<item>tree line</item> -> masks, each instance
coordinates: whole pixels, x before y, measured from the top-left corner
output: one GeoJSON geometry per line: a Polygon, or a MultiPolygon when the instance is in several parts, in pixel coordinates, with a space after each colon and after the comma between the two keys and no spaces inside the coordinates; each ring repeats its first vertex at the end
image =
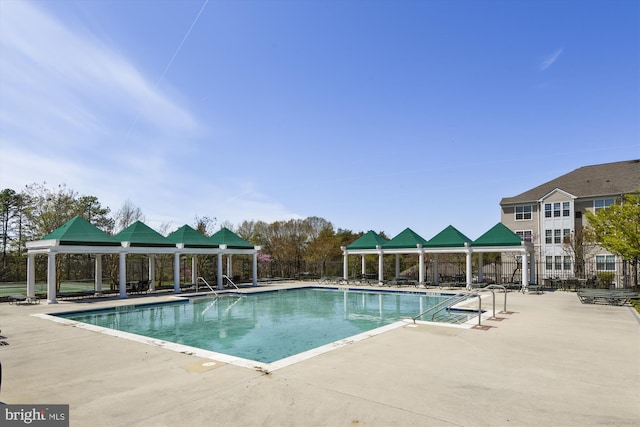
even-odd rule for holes
{"type": "MultiPolygon", "coordinates": [[[[103,205],[97,197],[81,194],[63,184],[53,188],[44,183],[35,183],[26,186],[21,192],[8,188],[0,191],[1,248],[0,281],[24,281],[26,273],[25,267],[26,242],[38,240],[55,230],[76,216],[80,216],[110,235],[115,235],[136,221],[146,221],[143,212],[130,200],[125,201],[119,209],[115,210],[103,205]]],[[[252,244],[261,246],[259,261],[265,275],[289,277],[305,272],[311,264],[315,275],[327,275],[329,265],[340,265],[342,256],[340,247],[348,245],[364,233],[337,228],[328,220],[316,216],[303,219],[293,219],[269,223],[258,220],[244,221],[236,226],[226,223],[220,225],[230,229],[252,244]]],[[[217,229],[216,217],[204,216],[194,216],[193,227],[206,236],[212,235],[217,229]]],[[[171,231],[172,223],[162,223],[156,231],[166,236],[171,231]]],[[[65,270],[75,256],[70,255],[61,258],[59,267],[65,270]]],[[[201,260],[204,269],[213,269],[212,260],[205,257],[201,260]]],[[[172,261],[164,263],[159,258],[159,269],[169,270],[172,261]]],[[[239,256],[238,268],[251,263],[239,256]]],[[[87,271],[75,275],[91,274],[87,271]]],[[[65,272],[68,277],[73,272],[65,272]]]]}

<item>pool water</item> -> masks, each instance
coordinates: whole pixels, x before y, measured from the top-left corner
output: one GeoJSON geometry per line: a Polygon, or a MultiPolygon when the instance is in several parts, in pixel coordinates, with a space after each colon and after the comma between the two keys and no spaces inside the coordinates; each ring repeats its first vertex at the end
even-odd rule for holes
{"type": "Polygon", "coordinates": [[[120,307],[94,311],[61,314],[62,317],[86,323],[261,362],[270,363],[327,344],[378,328],[417,314],[449,297],[445,296],[410,293],[320,289],[306,288],[247,294],[234,294],[211,298],[194,298],[177,302],[139,306],[120,307]]]}

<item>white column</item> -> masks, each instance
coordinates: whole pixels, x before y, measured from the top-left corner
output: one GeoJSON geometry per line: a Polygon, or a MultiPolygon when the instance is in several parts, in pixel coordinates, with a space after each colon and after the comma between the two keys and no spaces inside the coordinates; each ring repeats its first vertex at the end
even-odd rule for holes
{"type": "Polygon", "coordinates": [[[151,254],[153,255],[149,255],[149,268],[148,272],[149,282],[149,290],[151,291],[155,291],[155,255],[151,254]]]}
{"type": "Polygon", "coordinates": [[[535,271],[536,273],[535,267],[535,253],[533,250],[530,254],[530,262],[529,260],[530,266],[530,271],[529,282],[530,284],[534,284],[536,282],[535,277],[535,271]]]}
{"type": "Polygon", "coordinates": [[[56,263],[55,259],[56,257],[55,253],[50,252],[48,255],[47,285],[47,304],[57,304],[56,293],[56,263]]]}
{"type": "Polygon", "coordinates": [[[383,282],[384,272],[383,252],[380,245],[376,245],[378,246],[376,247],[379,251],[378,268],[378,278],[379,282],[383,282]]]}
{"type": "Polygon", "coordinates": [[[28,254],[27,261],[27,297],[35,298],[35,254],[28,254]]]}
{"type": "Polygon", "coordinates": [[[190,283],[194,284],[196,283],[198,275],[197,262],[197,255],[192,255],[192,282],[190,283]]]}
{"type": "Polygon", "coordinates": [[[180,260],[181,254],[179,253],[175,253],[174,256],[174,293],[181,293],[180,286],[180,260]]]}
{"type": "Polygon", "coordinates": [[[467,246],[466,261],[466,285],[467,289],[471,289],[472,279],[472,251],[468,246],[470,245],[467,243],[465,243],[465,246],[467,246]]]}
{"type": "Polygon", "coordinates": [[[222,258],[222,253],[218,253],[217,256],[217,289],[222,291],[223,287],[223,273],[222,258]]]}
{"type": "Polygon", "coordinates": [[[257,276],[258,272],[257,263],[258,256],[257,252],[255,252],[252,257],[252,282],[253,286],[257,286],[258,285],[257,280],[257,276]]]}
{"type": "Polygon", "coordinates": [[[422,284],[425,282],[424,277],[425,268],[424,259],[424,253],[422,250],[419,254],[419,275],[418,279],[420,284],[422,284]]]}
{"type": "Polygon", "coordinates": [[[127,298],[126,285],[126,252],[120,252],[119,257],[119,298],[127,298]]]}
{"type": "Polygon", "coordinates": [[[94,289],[96,294],[101,294],[102,292],[102,255],[100,254],[96,254],[95,257],[95,268],[94,289]]]}
{"type": "Polygon", "coordinates": [[[366,271],[366,257],[363,253],[363,255],[361,255],[361,273],[363,278],[365,277],[366,271]]]}
{"type": "Polygon", "coordinates": [[[348,254],[346,250],[346,247],[341,247],[341,248],[343,252],[343,279],[346,280],[348,279],[348,254]]]}
{"type": "Polygon", "coordinates": [[[521,278],[522,282],[522,287],[526,289],[528,282],[528,276],[527,272],[528,264],[528,255],[527,251],[523,251],[522,256],[522,268],[521,266],[522,272],[521,278]]]}

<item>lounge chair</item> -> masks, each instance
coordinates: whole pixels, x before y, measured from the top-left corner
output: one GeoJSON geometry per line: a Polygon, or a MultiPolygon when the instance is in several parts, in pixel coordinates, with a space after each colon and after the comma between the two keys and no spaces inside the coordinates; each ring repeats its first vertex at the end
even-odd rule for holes
{"type": "Polygon", "coordinates": [[[39,298],[37,297],[30,297],[20,294],[16,294],[14,295],[10,295],[9,298],[9,303],[12,304],[12,303],[17,305],[22,304],[39,304],[39,298]]]}
{"type": "Polygon", "coordinates": [[[639,292],[620,289],[604,289],[582,288],[577,291],[578,297],[583,304],[597,304],[620,305],[624,305],[632,299],[640,298],[639,292]]]}
{"type": "Polygon", "coordinates": [[[527,285],[522,287],[522,293],[529,292],[527,293],[531,293],[542,294],[543,292],[542,288],[540,285],[536,284],[529,284],[527,285]]]}

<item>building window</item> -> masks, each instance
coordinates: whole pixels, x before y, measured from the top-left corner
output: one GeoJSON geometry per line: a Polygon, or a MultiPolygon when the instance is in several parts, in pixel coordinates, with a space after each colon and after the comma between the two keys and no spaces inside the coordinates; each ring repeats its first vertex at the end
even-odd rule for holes
{"type": "Polygon", "coordinates": [[[563,229],[563,235],[562,239],[563,243],[570,244],[571,242],[570,237],[570,233],[571,235],[570,229],[563,229]]]}
{"type": "Polygon", "coordinates": [[[555,229],[554,232],[554,243],[556,244],[560,244],[562,241],[561,230],[559,229],[555,229]]]}
{"type": "Polygon", "coordinates": [[[545,212],[545,218],[551,218],[552,216],[552,206],[550,203],[546,203],[544,206],[545,212]]]}
{"type": "Polygon", "coordinates": [[[553,216],[556,217],[560,217],[561,215],[561,203],[558,202],[553,204],[553,216]]]}
{"type": "Polygon", "coordinates": [[[564,263],[563,264],[563,269],[566,271],[571,271],[571,257],[569,256],[564,256],[563,259],[564,263]]]}
{"type": "Polygon", "coordinates": [[[569,217],[570,215],[570,202],[563,202],[562,207],[562,216],[565,217],[569,217]]]}
{"type": "Polygon", "coordinates": [[[555,270],[559,270],[558,271],[562,269],[562,256],[555,256],[555,270]]]}
{"type": "Polygon", "coordinates": [[[548,229],[546,230],[545,231],[545,243],[548,244],[552,244],[552,230],[548,229]]]}
{"type": "Polygon", "coordinates": [[[615,271],[615,255],[596,255],[596,271],[615,271]]]}
{"type": "Polygon", "coordinates": [[[516,221],[527,220],[531,220],[532,218],[532,206],[530,205],[525,205],[521,206],[516,206],[515,209],[515,217],[516,221]]]}
{"type": "Polygon", "coordinates": [[[546,270],[552,270],[553,268],[553,257],[551,256],[546,256],[545,261],[545,266],[546,270]]]}
{"type": "Polygon", "coordinates": [[[525,230],[521,231],[517,231],[515,232],[523,241],[528,242],[532,242],[532,231],[530,230],[525,230]]]}
{"type": "Polygon", "coordinates": [[[594,211],[611,206],[615,203],[615,199],[597,199],[599,200],[594,200],[594,211]]]}

